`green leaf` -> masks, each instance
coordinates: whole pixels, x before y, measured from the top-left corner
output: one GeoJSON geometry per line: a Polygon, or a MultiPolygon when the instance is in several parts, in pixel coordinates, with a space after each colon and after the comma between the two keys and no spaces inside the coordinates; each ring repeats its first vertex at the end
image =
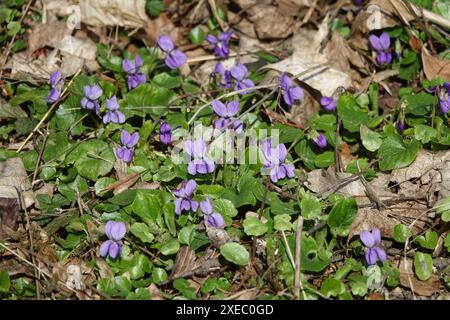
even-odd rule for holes
{"type": "Polygon", "coordinates": [[[450,252],[450,233],[447,233],[447,234],[444,240],[444,245],[447,249],[447,252],[450,252]]]}
{"type": "Polygon", "coordinates": [[[129,92],[124,101],[125,110],[129,110],[136,114],[142,112],[157,116],[173,101],[176,95],[173,91],[155,84],[143,84],[129,92]]]}
{"type": "Polygon", "coordinates": [[[325,151],[316,156],[314,163],[317,168],[325,168],[335,163],[335,153],[332,151],[325,151]]]}
{"type": "Polygon", "coordinates": [[[165,270],[161,268],[154,268],[152,274],[152,279],[155,284],[159,284],[161,282],[166,280],[167,278],[167,274],[165,270]]]}
{"type": "Polygon", "coordinates": [[[363,146],[368,150],[372,152],[373,152],[379,149],[382,143],[382,139],[380,138],[380,134],[376,132],[371,130],[367,127],[362,125],[360,128],[360,133],[363,146]]]}
{"type": "Polygon", "coordinates": [[[12,36],[19,33],[21,29],[21,24],[17,21],[12,21],[8,23],[7,28],[8,29],[7,34],[11,36],[12,36]]]}
{"type": "Polygon", "coordinates": [[[190,245],[194,238],[196,233],[196,226],[193,224],[186,226],[181,229],[178,235],[178,238],[181,244],[185,244],[190,245]]]}
{"type": "Polygon", "coordinates": [[[425,281],[429,279],[431,277],[432,273],[433,264],[432,257],[428,254],[427,254],[420,252],[416,252],[414,256],[414,264],[415,272],[417,276],[420,280],[425,281]]]}
{"type": "Polygon", "coordinates": [[[281,215],[276,215],[274,218],[274,229],[279,231],[283,231],[292,230],[292,223],[290,222],[291,218],[291,216],[287,214],[279,214],[281,215]]]}
{"type": "Polygon", "coordinates": [[[420,141],[424,144],[428,143],[429,142],[433,139],[437,137],[437,130],[429,126],[425,125],[416,125],[414,129],[414,133],[415,139],[419,140],[420,141]]]}
{"type": "Polygon", "coordinates": [[[153,17],[159,16],[160,13],[164,11],[164,3],[160,0],[148,0],[146,4],[146,10],[149,14],[151,16],[155,16],[153,17]]]}
{"type": "Polygon", "coordinates": [[[322,209],[319,199],[318,199],[313,195],[309,193],[305,193],[301,201],[301,214],[305,220],[312,220],[317,218],[320,216],[322,209]]]}
{"type": "Polygon", "coordinates": [[[320,291],[327,297],[330,297],[337,296],[344,293],[345,291],[345,286],[343,282],[334,278],[327,278],[322,284],[320,291]]]}
{"type": "Polygon", "coordinates": [[[170,89],[177,88],[181,86],[182,82],[181,78],[178,76],[173,76],[165,72],[155,75],[155,76],[152,80],[153,82],[162,87],[164,87],[170,89]]]}
{"type": "Polygon", "coordinates": [[[163,206],[164,219],[165,223],[170,233],[174,236],[176,235],[175,215],[175,208],[173,203],[168,203],[163,206]]]}
{"type": "Polygon", "coordinates": [[[433,231],[427,231],[425,234],[417,238],[416,238],[415,242],[419,243],[421,246],[422,247],[426,249],[434,250],[437,244],[439,236],[438,236],[437,232],[433,231]]]}
{"type": "MultiPolygon", "coordinates": [[[[350,283],[351,290],[353,295],[359,296],[363,297],[364,296],[368,293],[368,289],[367,282],[365,281],[352,281],[350,283]]],[[[363,277],[364,279],[365,280],[366,277],[363,277]]]]}
{"type": "Polygon", "coordinates": [[[268,231],[268,227],[267,225],[262,223],[258,218],[254,217],[246,217],[243,223],[244,231],[247,235],[252,236],[260,236],[267,232],[268,231]]]}
{"type": "Polygon", "coordinates": [[[183,296],[191,300],[193,300],[197,299],[194,288],[191,287],[189,282],[185,279],[181,278],[179,278],[173,281],[173,287],[179,291],[183,296]]]}
{"type": "Polygon", "coordinates": [[[220,251],[223,257],[230,262],[234,263],[234,264],[242,266],[246,266],[248,264],[249,258],[249,254],[245,247],[237,243],[231,242],[225,244],[220,247],[220,251]]]}
{"type": "Polygon", "coordinates": [[[357,206],[356,201],[352,198],[346,198],[338,201],[333,207],[328,216],[327,222],[331,232],[335,236],[347,236],[349,231],[357,212],[357,206]]]}
{"type": "Polygon", "coordinates": [[[418,116],[423,116],[431,113],[431,109],[437,104],[437,98],[433,95],[423,92],[418,94],[406,96],[404,99],[407,105],[405,112],[418,116]]]}
{"type": "Polygon", "coordinates": [[[132,203],[133,202],[136,195],[136,190],[134,189],[130,189],[122,192],[116,195],[108,200],[110,203],[120,206],[126,206],[132,203]]]}
{"type": "Polygon", "coordinates": [[[409,228],[406,226],[402,224],[397,224],[394,228],[394,237],[395,241],[402,243],[403,243],[411,236],[411,232],[409,228]]]}
{"type": "Polygon", "coordinates": [[[94,139],[83,142],[77,146],[67,155],[66,162],[69,163],[74,163],[75,168],[77,168],[79,174],[85,178],[94,181],[96,181],[99,176],[103,176],[107,174],[112,170],[115,159],[114,153],[108,144],[101,140],[94,139]]]}
{"type": "Polygon", "coordinates": [[[433,4],[432,11],[440,15],[449,20],[450,20],[450,3],[446,0],[435,0],[433,4]]]}
{"type": "Polygon", "coordinates": [[[150,190],[138,190],[133,202],[132,207],[133,212],[139,216],[144,222],[156,222],[157,218],[161,215],[161,209],[162,205],[159,196],[150,192],[150,190]]]}
{"type": "Polygon", "coordinates": [[[414,139],[408,144],[405,143],[400,135],[394,133],[383,140],[382,144],[378,151],[378,157],[382,159],[379,163],[380,169],[384,171],[402,168],[407,166],[412,163],[415,159],[420,148],[420,143],[414,139]]]}
{"type": "Polygon", "coordinates": [[[216,199],[213,204],[214,206],[214,212],[220,213],[221,215],[225,217],[226,216],[231,218],[237,216],[238,212],[234,205],[232,201],[225,199],[216,199]]]}
{"type": "Polygon", "coordinates": [[[348,94],[343,94],[339,99],[337,107],[338,114],[343,122],[344,128],[353,133],[355,132],[359,132],[360,125],[366,125],[370,122],[370,118],[367,110],[362,109],[357,103],[354,97],[353,97],[348,94]]]}
{"type": "Polygon", "coordinates": [[[437,213],[441,215],[441,219],[445,222],[449,222],[450,220],[450,197],[446,197],[438,202],[438,203],[435,207],[437,213]]]}
{"type": "Polygon", "coordinates": [[[198,26],[196,27],[191,29],[189,33],[189,38],[192,43],[197,45],[201,45],[205,38],[205,32],[198,26]]]}
{"type": "Polygon", "coordinates": [[[160,250],[163,255],[172,255],[177,253],[180,247],[180,243],[179,243],[178,239],[172,239],[166,242],[162,245],[160,250]]]}
{"type": "Polygon", "coordinates": [[[143,242],[145,243],[149,243],[153,242],[154,238],[153,234],[150,231],[149,227],[144,223],[135,223],[131,225],[130,229],[131,233],[143,242]]]}
{"type": "Polygon", "coordinates": [[[10,286],[10,278],[8,272],[5,270],[1,270],[0,273],[0,292],[5,293],[9,292],[10,286]]]}

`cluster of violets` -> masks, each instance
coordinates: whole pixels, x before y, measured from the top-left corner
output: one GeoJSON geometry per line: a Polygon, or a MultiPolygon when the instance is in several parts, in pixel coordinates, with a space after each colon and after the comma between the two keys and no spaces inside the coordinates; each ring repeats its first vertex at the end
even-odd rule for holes
{"type": "Polygon", "coordinates": [[[120,256],[121,256],[122,252],[121,240],[123,239],[126,233],[126,226],[124,222],[116,222],[111,220],[106,223],[105,228],[105,233],[108,239],[108,240],[104,242],[100,247],[100,256],[106,258],[108,255],[111,259],[115,259],[120,256]]]}
{"type": "Polygon", "coordinates": [[[146,82],[147,79],[145,74],[140,72],[140,68],[143,66],[143,62],[140,56],[136,54],[134,62],[130,61],[131,60],[125,59],[123,60],[122,65],[123,70],[127,73],[127,81],[128,89],[131,90],[146,82]]]}
{"type": "Polygon", "coordinates": [[[223,63],[218,62],[213,70],[212,77],[218,82],[221,88],[228,89],[234,84],[234,90],[241,91],[239,94],[244,95],[252,92],[251,88],[255,86],[254,82],[248,78],[248,70],[244,64],[238,63],[232,67],[228,70],[221,64],[223,63]],[[250,90],[244,90],[248,88],[250,90]]]}
{"type": "Polygon", "coordinates": [[[184,181],[180,184],[179,188],[172,191],[176,198],[174,203],[175,205],[175,214],[179,216],[183,211],[187,211],[196,212],[200,205],[200,208],[204,215],[204,220],[205,224],[209,227],[216,228],[222,228],[225,226],[225,222],[222,216],[214,211],[213,206],[212,200],[208,197],[199,203],[193,199],[193,197],[197,187],[197,183],[193,180],[187,180],[189,181],[184,181]]]}
{"type": "Polygon", "coordinates": [[[214,112],[218,117],[214,122],[214,127],[219,130],[228,129],[234,129],[236,133],[241,133],[243,130],[243,126],[242,122],[238,119],[236,117],[240,110],[239,101],[235,100],[229,102],[225,104],[220,101],[216,99],[212,101],[212,105],[214,112]]]}
{"type": "Polygon", "coordinates": [[[442,113],[448,113],[450,110],[450,82],[446,82],[439,86],[435,86],[428,89],[429,92],[437,95],[439,103],[439,106],[442,113]]]}
{"type": "Polygon", "coordinates": [[[61,71],[56,71],[51,74],[49,82],[51,87],[51,91],[50,89],[47,99],[47,103],[54,103],[59,100],[60,97],[62,92],[62,87],[64,83],[64,81],[60,72],[61,71]]]}
{"type": "Polygon", "coordinates": [[[377,63],[381,66],[387,65],[392,63],[392,55],[389,51],[390,49],[391,41],[389,35],[385,32],[384,32],[378,37],[373,34],[369,36],[369,40],[371,47],[375,50],[377,57],[377,63]]]}
{"type": "Polygon", "coordinates": [[[127,163],[131,162],[132,159],[134,154],[134,149],[137,144],[139,140],[139,133],[135,132],[132,134],[125,130],[121,130],[121,140],[122,146],[120,146],[116,147],[115,152],[117,159],[119,159],[127,163]]]}
{"type": "Polygon", "coordinates": [[[271,139],[266,139],[261,142],[261,151],[263,155],[263,170],[269,171],[269,175],[272,182],[277,183],[279,179],[289,178],[293,178],[295,175],[294,170],[294,166],[289,163],[285,163],[287,155],[287,150],[284,144],[279,144],[276,146],[272,146],[272,142],[271,139]]]}
{"type": "Polygon", "coordinates": [[[381,234],[379,229],[375,228],[370,231],[364,229],[360,234],[360,239],[366,248],[365,254],[365,258],[368,265],[375,265],[378,261],[383,262],[387,260],[386,252],[384,250],[381,246],[381,234]]]}
{"type": "Polygon", "coordinates": [[[188,171],[191,175],[212,173],[215,169],[215,165],[213,160],[207,155],[207,144],[202,138],[198,138],[194,140],[186,140],[184,143],[184,150],[191,158],[188,164],[188,171]]]}

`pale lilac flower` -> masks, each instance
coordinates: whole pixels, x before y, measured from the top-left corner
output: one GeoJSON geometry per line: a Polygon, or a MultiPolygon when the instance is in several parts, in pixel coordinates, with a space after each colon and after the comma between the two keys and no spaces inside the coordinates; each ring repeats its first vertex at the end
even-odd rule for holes
{"type": "Polygon", "coordinates": [[[130,134],[127,130],[122,130],[121,133],[121,140],[122,146],[116,147],[115,152],[117,158],[127,163],[131,162],[132,159],[134,154],[134,148],[138,142],[139,138],[139,134],[140,133],[136,132],[130,135],[130,134]]]}
{"type": "Polygon", "coordinates": [[[189,174],[194,175],[198,173],[202,174],[211,173],[214,171],[215,167],[213,160],[206,155],[207,151],[207,147],[205,141],[199,138],[195,140],[188,140],[184,142],[184,148],[186,153],[191,156],[191,160],[188,165],[188,170],[189,174]]]}
{"type": "Polygon", "coordinates": [[[200,202],[200,208],[201,210],[204,214],[204,219],[205,223],[208,227],[217,228],[222,228],[225,226],[225,222],[223,218],[220,214],[213,211],[213,205],[211,199],[207,196],[206,199],[200,202]]]}
{"type": "Polygon", "coordinates": [[[445,82],[442,86],[438,86],[435,88],[438,98],[439,102],[439,106],[442,113],[448,113],[450,110],[450,82],[445,82]]]}
{"type": "Polygon", "coordinates": [[[105,227],[105,233],[108,238],[108,240],[103,243],[100,247],[100,255],[105,259],[108,255],[111,259],[115,259],[122,255],[122,250],[121,241],[124,237],[126,233],[126,226],[124,222],[108,221],[105,227]]]}
{"type": "Polygon", "coordinates": [[[321,106],[323,106],[325,110],[334,112],[337,108],[337,104],[334,98],[332,97],[323,96],[320,101],[321,106]]]}
{"type": "Polygon", "coordinates": [[[103,92],[100,86],[96,84],[96,85],[93,86],[87,85],[83,88],[83,91],[85,96],[82,98],[81,103],[82,108],[95,111],[95,112],[98,116],[99,112],[100,106],[98,99],[102,96],[103,92]]]}
{"type": "Polygon", "coordinates": [[[224,66],[219,62],[215,65],[214,71],[211,74],[215,81],[218,81],[220,87],[227,89],[231,87],[231,74],[229,70],[226,70],[224,66]]]}
{"type": "Polygon", "coordinates": [[[328,144],[325,135],[321,133],[318,133],[314,140],[315,143],[318,147],[322,149],[326,148],[328,144]]]}
{"type": "Polygon", "coordinates": [[[215,120],[214,124],[215,128],[220,130],[225,129],[235,129],[236,133],[241,133],[243,129],[243,126],[241,121],[235,117],[240,110],[239,101],[235,100],[228,102],[225,106],[225,104],[218,100],[213,100],[212,104],[215,114],[220,117],[215,120]]]}
{"type": "Polygon", "coordinates": [[[174,204],[175,204],[175,211],[176,215],[180,215],[182,211],[187,211],[192,210],[190,211],[196,212],[199,206],[198,202],[193,200],[192,198],[197,186],[196,182],[193,180],[188,181],[183,181],[178,189],[174,190],[173,189],[173,193],[176,197],[174,204]]]}
{"type": "Polygon", "coordinates": [[[160,140],[163,144],[168,145],[172,140],[172,136],[171,127],[167,122],[163,121],[162,120],[160,127],[160,140]]]}
{"type": "Polygon", "coordinates": [[[49,81],[51,88],[51,89],[47,97],[47,102],[50,103],[54,103],[59,100],[60,97],[62,92],[62,86],[64,82],[61,75],[60,71],[56,71],[51,74],[49,81]]]}
{"type": "Polygon", "coordinates": [[[386,254],[384,250],[381,246],[381,238],[380,229],[375,228],[371,231],[363,230],[360,234],[360,238],[363,243],[367,248],[365,252],[365,258],[368,265],[374,265],[379,261],[383,262],[387,260],[386,254]]]}
{"type": "Polygon", "coordinates": [[[289,163],[285,163],[287,155],[287,150],[284,144],[279,144],[273,148],[271,139],[266,139],[261,142],[261,151],[263,155],[263,159],[264,171],[268,171],[272,182],[277,183],[278,181],[287,177],[292,179],[295,175],[294,170],[294,166],[289,163]]]}
{"type": "Polygon", "coordinates": [[[217,37],[211,34],[207,35],[206,40],[212,45],[214,45],[214,52],[217,57],[222,58],[227,58],[230,52],[230,50],[228,44],[232,36],[232,32],[233,31],[229,30],[227,31],[222,33],[217,37]]]}
{"type": "Polygon", "coordinates": [[[143,65],[142,58],[138,55],[136,55],[134,62],[130,61],[131,60],[125,59],[123,60],[122,65],[123,70],[127,73],[127,79],[128,89],[130,90],[137,87],[141,84],[145,83],[147,79],[145,74],[140,72],[140,69],[143,65]]]}
{"type": "Polygon", "coordinates": [[[389,35],[385,32],[384,32],[378,37],[375,35],[370,35],[369,37],[369,41],[373,49],[376,51],[377,55],[377,60],[378,64],[382,66],[387,64],[391,64],[392,60],[392,55],[389,51],[389,50],[391,43],[389,35]]]}
{"type": "MultiPolygon", "coordinates": [[[[245,65],[239,63],[231,68],[230,71],[231,76],[234,80],[235,88],[236,91],[242,90],[247,88],[251,88],[255,86],[253,82],[253,81],[247,78],[248,74],[248,70],[245,66],[245,65]]],[[[252,92],[252,90],[248,90],[240,93],[240,95],[243,95],[252,92]]]]}
{"type": "Polygon", "coordinates": [[[169,36],[159,36],[157,40],[158,45],[162,51],[166,53],[165,63],[168,67],[172,69],[176,69],[186,63],[187,59],[186,55],[180,50],[175,48],[175,46],[172,40],[169,36]]]}
{"type": "Polygon", "coordinates": [[[283,98],[285,102],[288,106],[292,106],[295,102],[300,100],[303,98],[304,94],[303,90],[299,87],[294,85],[292,79],[288,77],[286,73],[283,72],[281,75],[279,84],[283,92],[283,98]]]}
{"type": "Polygon", "coordinates": [[[118,111],[119,107],[116,96],[112,96],[110,99],[106,99],[106,105],[108,110],[106,114],[103,117],[103,123],[106,124],[111,122],[113,123],[120,124],[125,122],[125,116],[122,112],[118,111]]]}

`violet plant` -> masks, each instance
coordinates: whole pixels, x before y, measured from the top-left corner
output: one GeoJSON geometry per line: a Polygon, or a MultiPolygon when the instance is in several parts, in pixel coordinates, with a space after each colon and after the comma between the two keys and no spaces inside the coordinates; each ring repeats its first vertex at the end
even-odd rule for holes
{"type": "Polygon", "coordinates": [[[137,144],[139,140],[139,134],[140,133],[136,132],[132,134],[125,130],[121,130],[121,140],[122,146],[120,146],[116,147],[115,152],[116,158],[123,161],[126,163],[130,163],[133,157],[134,153],[134,149],[137,144]]]}
{"type": "Polygon", "coordinates": [[[232,30],[227,30],[229,31],[223,32],[217,37],[211,34],[207,35],[206,39],[210,44],[214,46],[214,53],[217,57],[222,58],[227,58],[229,55],[230,51],[229,46],[228,44],[232,36],[232,30]]]}
{"type": "Polygon", "coordinates": [[[98,100],[102,95],[103,91],[100,86],[96,84],[92,86],[88,85],[84,86],[83,91],[85,96],[82,98],[81,103],[82,108],[93,111],[98,115],[99,115],[100,108],[100,104],[98,100]]]}
{"type": "Polygon", "coordinates": [[[159,36],[157,40],[158,45],[162,51],[166,53],[165,63],[168,67],[172,69],[176,69],[180,67],[186,63],[187,59],[186,55],[180,50],[175,48],[175,46],[172,40],[169,36],[159,36]]]}
{"type": "Polygon", "coordinates": [[[147,79],[145,74],[141,72],[140,73],[140,69],[143,65],[143,62],[140,56],[141,55],[136,55],[134,62],[130,61],[131,60],[125,59],[123,60],[122,65],[123,70],[127,73],[127,82],[128,88],[129,90],[133,89],[146,82],[147,79]]]}
{"type": "Polygon", "coordinates": [[[180,184],[179,188],[172,191],[176,198],[174,203],[175,205],[175,214],[179,216],[183,211],[187,211],[192,210],[190,211],[195,212],[198,210],[199,204],[198,202],[192,199],[193,196],[197,187],[197,183],[193,180],[187,180],[189,181],[184,181],[180,184]]]}
{"type": "Polygon", "coordinates": [[[283,98],[285,102],[289,107],[291,106],[298,101],[299,101],[303,98],[304,94],[303,90],[298,86],[293,85],[293,80],[289,77],[288,77],[286,73],[282,73],[280,78],[280,82],[279,84],[283,92],[283,98]]]}
{"type": "Polygon", "coordinates": [[[213,109],[215,113],[219,118],[214,121],[214,125],[216,129],[220,130],[227,129],[234,129],[237,133],[241,133],[243,129],[243,125],[241,121],[235,117],[240,110],[239,101],[234,100],[225,104],[220,101],[215,99],[212,103],[213,109]]]}
{"type": "Polygon", "coordinates": [[[213,207],[212,200],[208,197],[206,197],[205,200],[201,201],[200,204],[200,208],[204,215],[204,222],[208,227],[213,228],[220,229],[225,227],[225,222],[222,216],[218,213],[214,212],[213,207]]]}
{"type": "Polygon", "coordinates": [[[375,228],[370,231],[364,229],[360,234],[360,238],[363,243],[367,248],[365,252],[365,258],[368,265],[375,265],[378,261],[383,262],[387,260],[386,254],[384,250],[381,246],[381,234],[379,229],[375,228]]]}
{"type": "Polygon", "coordinates": [[[108,239],[108,240],[104,242],[100,247],[99,254],[104,258],[108,257],[108,256],[112,259],[116,259],[122,255],[122,248],[121,241],[124,237],[126,233],[126,226],[124,222],[116,222],[111,220],[106,223],[105,229],[105,233],[108,239]]]}
{"type": "Polygon", "coordinates": [[[380,66],[382,66],[393,63],[392,62],[392,54],[389,52],[391,43],[389,35],[385,32],[384,32],[378,37],[373,34],[369,36],[369,41],[371,45],[371,47],[375,50],[377,57],[377,61],[380,66]]]}
{"type": "Polygon", "coordinates": [[[60,99],[62,91],[62,87],[64,83],[64,81],[62,77],[61,73],[59,70],[52,73],[49,81],[51,88],[48,95],[47,100],[48,103],[54,103],[60,99]]]}
{"type": "Polygon", "coordinates": [[[206,143],[203,139],[199,138],[194,140],[186,140],[184,143],[184,151],[192,158],[188,164],[188,170],[189,174],[194,175],[198,173],[205,174],[214,172],[215,166],[214,162],[211,158],[207,156],[207,147],[206,143]]]}
{"type": "Polygon", "coordinates": [[[293,178],[295,175],[294,170],[294,166],[289,163],[285,163],[287,155],[287,150],[284,144],[279,144],[276,146],[272,146],[272,142],[269,137],[261,142],[261,150],[263,157],[263,172],[269,172],[269,175],[272,182],[276,183],[280,180],[286,178],[293,178]]]}

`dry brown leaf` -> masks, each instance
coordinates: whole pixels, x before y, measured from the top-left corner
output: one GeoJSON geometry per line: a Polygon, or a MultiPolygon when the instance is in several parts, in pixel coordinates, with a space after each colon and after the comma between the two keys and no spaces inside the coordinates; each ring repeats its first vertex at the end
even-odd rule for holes
{"type": "Polygon", "coordinates": [[[286,15],[282,14],[279,8],[269,5],[259,4],[256,6],[254,6],[247,11],[248,17],[250,21],[254,23],[255,30],[257,35],[259,39],[284,39],[288,37],[292,32],[295,22],[292,18],[286,15]]]}
{"type": "Polygon", "coordinates": [[[423,64],[424,72],[428,80],[431,80],[438,77],[446,81],[450,81],[450,59],[442,59],[432,56],[423,46],[422,51],[422,60],[423,64]]]}
{"type": "Polygon", "coordinates": [[[399,262],[399,267],[400,277],[399,275],[400,284],[405,287],[413,290],[415,294],[423,296],[431,296],[439,291],[440,284],[439,279],[437,275],[433,273],[429,279],[425,281],[419,280],[415,275],[413,271],[413,263],[412,259],[406,259],[406,264],[404,258],[402,257],[399,262]]]}
{"type": "Polygon", "coordinates": [[[151,43],[156,43],[157,39],[159,35],[169,35],[177,46],[181,45],[182,35],[180,29],[175,26],[166,13],[162,13],[157,18],[149,20],[144,29],[149,38],[151,43]]]}
{"type": "Polygon", "coordinates": [[[153,283],[147,288],[150,293],[151,299],[152,300],[165,300],[164,295],[163,297],[162,293],[157,286],[153,283]]]}
{"type": "Polygon", "coordinates": [[[31,185],[28,178],[23,162],[21,158],[15,157],[16,158],[11,158],[3,162],[0,162],[0,186],[8,186],[12,187],[20,192],[22,196],[24,201],[23,205],[24,205],[28,208],[35,202],[34,195],[31,189],[31,185]]]}
{"type": "Polygon", "coordinates": [[[138,28],[143,27],[148,23],[149,19],[145,11],[146,0],[136,0],[132,1],[126,0],[107,0],[109,1],[100,0],[42,0],[46,11],[53,13],[59,16],[66,16],[77,15],[82,23],[93,26],[117,26],[138,28]]]}
{"type": "Polygon", "coordinates": [[[138,173],[133,173],[120,179],[119,181],[109,185],[100,191],[100,193],[103,193],[108,191],[112,191],[116,195],[132,187],[136,182],[139,178],[140,174],[138,173]]]}
{"type": "MultiPolygon", "coordinates": [[[[347,58],[344,62],[340,62],[336,58],[336,54],[330,49],[321,50],[323,41],[326,39],[329,31],[328,28],[329,16],[327,16],[321,24],[317,32],[309,30],[301,29],[298,34],[294,35],[292,42],[294,49],[294,54],[288,58],[279,62],[264,67],[274,69],[280,72],[287,72],[292,75],[304,74],[297,79],[304,82],[313,89],[318,90],[323,96],[332,96],[339,87],[348,88],[352,81],[351,76],[347,73],[350,69],[347,58]]],[[[335,42],[330,42],[326,45],[335,45],[339,38],[335,36],[335,42]]]]}

